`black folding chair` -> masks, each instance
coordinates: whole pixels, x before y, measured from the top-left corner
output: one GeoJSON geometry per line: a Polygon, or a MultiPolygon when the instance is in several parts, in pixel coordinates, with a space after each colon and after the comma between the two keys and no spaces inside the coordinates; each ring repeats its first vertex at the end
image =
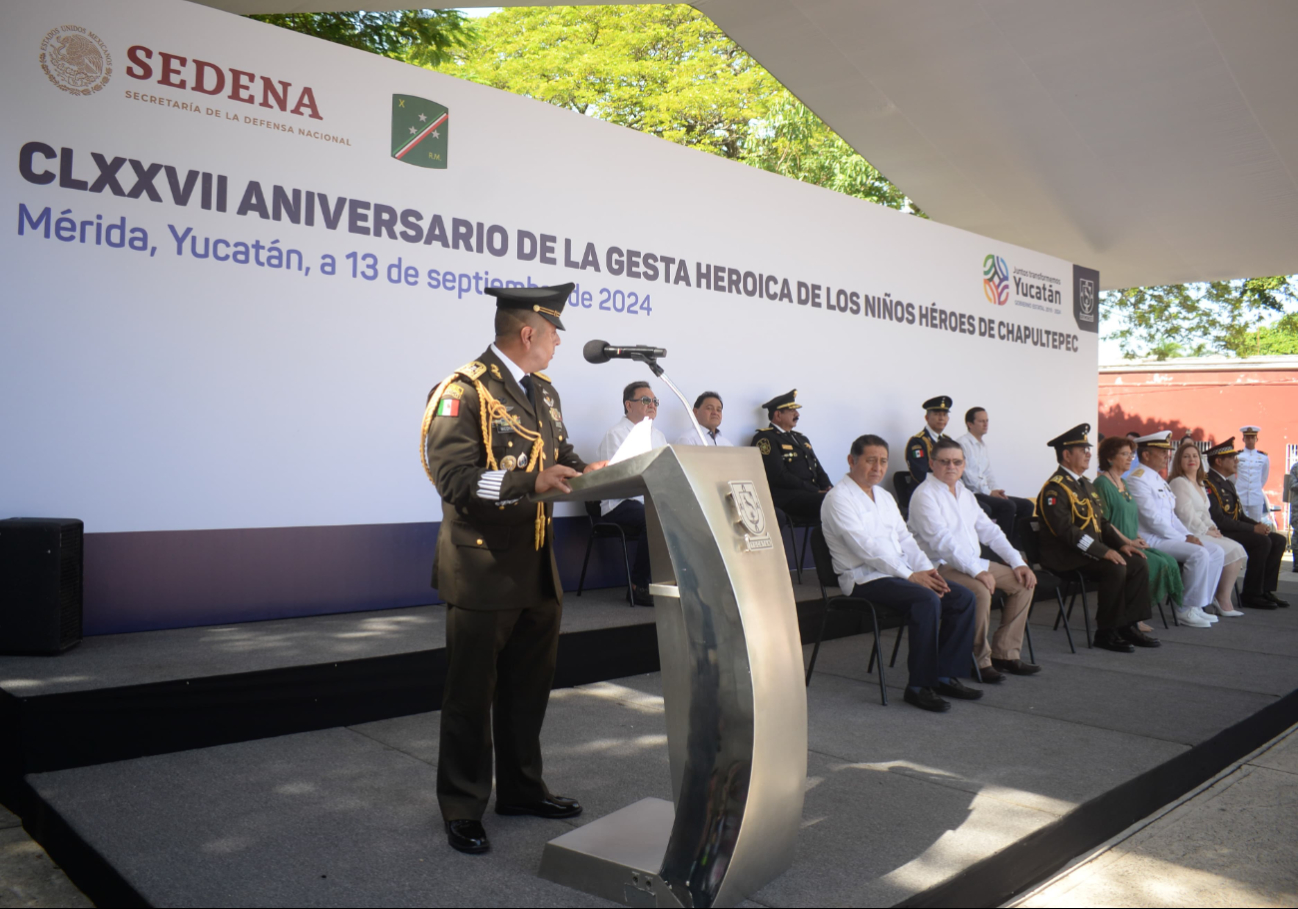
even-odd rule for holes
{"type": "Polygon", "coordinates": [[[584,503],[591,527],[576,595],[581,597],[593,545],[596,539],[617,539],[621,542],[626,578],[628,605],[635,606],[631,580],[631,573],[626,532],[619,524],[602,520],[600,501],[584,503]]]}
{"type": "Polygon", "coordinates": [[[1054,624],[1054,631],[1063,623],[1071,652],[1076,652],[1068,620],[1079,592],[1082,599],[1082,607],[1088,648],[1092,646],[1089,614],[1085,602],[1086,590],[1085,579],[1080,571],[1066,572],[1062,575],[1041,566],[1039,536],[1043,522],[1036,516],[1025,516],[1019,520],[1017,537],[1022,545],[1025,558],[1039,578],[1044,577],[1053,581],[1059,611],[1054,624]],[[1066,608],[1064,602],[1065,594],[1072,595],[1066,608]]]}
{"type": "Polygon", "coordinates": [[[882,705],[888,704],[883,664],[879,645],[880,627],[876,605],[870,601],[860,598],[843,595],[828,597],[827,588],[838,586],[838,580],[833,570],[831,556],[821,528],[815,525],[808,532],[817,577],[820,587],[824,610],[806,675],[806,685],[809,685],[830,613],[840,609],[851,609],[863,613],[868,612],[872,622],[873,636],[871,654],[867,673],[872,671],[877,656],[879,667],[879,685],[882,705]]]}
{"type": "Polygon", "coordinates": [[[909,503],[918,484],[908,470],[894,472],[893,485],[896,496],[896,501],[903,518],[908,518],[908,509],[909,503]]]}

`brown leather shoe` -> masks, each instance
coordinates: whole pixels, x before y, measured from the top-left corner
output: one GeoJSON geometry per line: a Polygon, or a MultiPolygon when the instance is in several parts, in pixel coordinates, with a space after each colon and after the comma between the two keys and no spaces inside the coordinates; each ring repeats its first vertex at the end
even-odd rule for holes
{"type": "Polygon", "coordinates": [[[999,670],[1011,674],[1024,676],[1035,674],[1041,671],[1040,665],[1030,663],[1020,659],[1006,660],[993,658],[992,662],[994,667],[999,670]]]}
{"type": "Polygon", "coordinates": [[[970,672],[970,676],[972,680],[987,684],[996,684],[1002,682],[1005,676],[993,666],[980,667],[978,674],[970,672]]]}

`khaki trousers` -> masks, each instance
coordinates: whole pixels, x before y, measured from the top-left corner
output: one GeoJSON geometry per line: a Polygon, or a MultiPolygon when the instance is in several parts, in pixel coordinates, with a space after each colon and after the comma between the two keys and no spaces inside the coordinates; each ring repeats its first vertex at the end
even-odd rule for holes
{"type": "Polygon", "coordinates": [[[1033,592],[1020,583],[1012,569],[998,562],[989,562],[989,570],[995,580],[997,591],[1007,595],[999,627],[989,642],[990,613],[992,594],[982,582],[945,564],[939,567],[939,572],[950,584],[958,584],[970,590],[976,598],[976,610],[973,645],[973,654],[980,668],[990,667],[992,659],[1014,660],[1019,658],[1033,592]]]}

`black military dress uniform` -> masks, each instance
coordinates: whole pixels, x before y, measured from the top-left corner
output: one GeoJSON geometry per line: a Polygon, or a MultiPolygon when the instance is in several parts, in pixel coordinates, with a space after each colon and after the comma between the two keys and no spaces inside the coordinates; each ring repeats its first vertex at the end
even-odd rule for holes
{"type": "MultiPolygon", "coordinates": [[[[940,440],[949,438],[944,432],[935,439],[927,425],[908,439],[905,450],[906,462],[911,475],[917,484],[922,483],[931,470],[930,461],[934,445],[940,440]]],[[[953,402],[949,396],[938,396],[924,402],[923,406],[926,413],[933,411],[942,412],[949,412],[953,402]]]]}
{"type": "MultiPolygon", "coordinates": [[[[820,506],[824,500],[824,492],[833,485],[820,463],[809,440],[805,435],[793,430],[786,432],[772,425],[755,433],[751,443],[761,454],[775,506],[799,524],[820,524],[820,506]]],[[[795,403],[796,393],[796,388],[763,404],[771,417],[778,410],[799,410],[802,406],[795,403]]]]}
{"type": "MultiPolygon", "coordinates": [[[[426,471],[442,497],[443,515],[434,558],[432,583],[447,603],[447,675],[442,706],[437,790],[440,808],[447,823],[480,820],[492,789],[494,737],[496,812],[570,816],[581,811],[574,801],[552,797],[543,781],[539,736],[553,679],[561,613],[562,588],[554,553],[550,506],[531,501],[538,472],[557,463],[584,470],[564,424],[559,393],[543,373],[523,377],[531,391],[519,385],[505,360],[490,348],[439,384],[430,395],[423,423],[422,445],[426,471]]],[[[573,285],[550,288],[493,288],[499,307],[532,309],[562,329],[558,316],[573,285]]],[[[468,852],[487,848],[466,848],[451,829],[451,844],[468,852]]]]}
{"type": "MultiPolygon", "coordinates": [[[[1157,641],[1139,632],[1135,624],[1151,616],[1147,560],[1138,556],[1124,556],[1126,566],[1104,559],[1105,554],[1124,545],[1122,536],[1104,517],[1101,500],[1088,479],[1074,476],[1061,465],[1041,489],[1037,501],[1041,565],[1062,577],[1077,570],[1098,585],[1095,646],[1120,652],[1133,652],[1135,646],[1159,646],[1157,641]]],[[[1067,446],[1088,446],[1089,424],[1081,424],[1047,443],[1059,453],[1067,446]]]]}
{"type": "MultiPolygon", "coordinates": [[[[1244,513],[1234,481],[1211,468],[1207,474],[1210,517],[1224,536],[1237,542],[1244,548],[1248,557],[1241,605],[1262,609],[1272,609],[1289,606],[1288,602],[1277,596],[1278,577],[1285,548],[1285,537],[1278,533],[1258,534],[1255,529],[1258,525],[1244,513]]],[[[1213,459],[1237,454],[1232,438],[1205,451],[1205,459],[1211,464],[1213,459]]]]}

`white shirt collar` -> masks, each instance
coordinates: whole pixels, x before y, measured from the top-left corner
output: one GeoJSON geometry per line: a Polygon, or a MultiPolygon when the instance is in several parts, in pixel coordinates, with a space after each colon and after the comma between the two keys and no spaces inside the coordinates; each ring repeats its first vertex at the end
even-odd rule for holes
{"type": "Polygon", "coordinates": [[[501,361],[505,365],[515,380],[521,386],[521,380],[527,373],[505,354],[492,342],[490,349],[501,361]]]}
{"type": "Polygon", "coordinates": [[[1083,477],[1079,474],[1075,473],[1063,465],[1059,464],[1060,469],[1073,478],[1080,481],[1083,477]]]}
{"type": "Polygon", "coordinates": [[[940,434],[934,432],[932,428],[926,424],[924,428],[926,433],[932,438],[935,442],[940,440],[940,434]]]}

